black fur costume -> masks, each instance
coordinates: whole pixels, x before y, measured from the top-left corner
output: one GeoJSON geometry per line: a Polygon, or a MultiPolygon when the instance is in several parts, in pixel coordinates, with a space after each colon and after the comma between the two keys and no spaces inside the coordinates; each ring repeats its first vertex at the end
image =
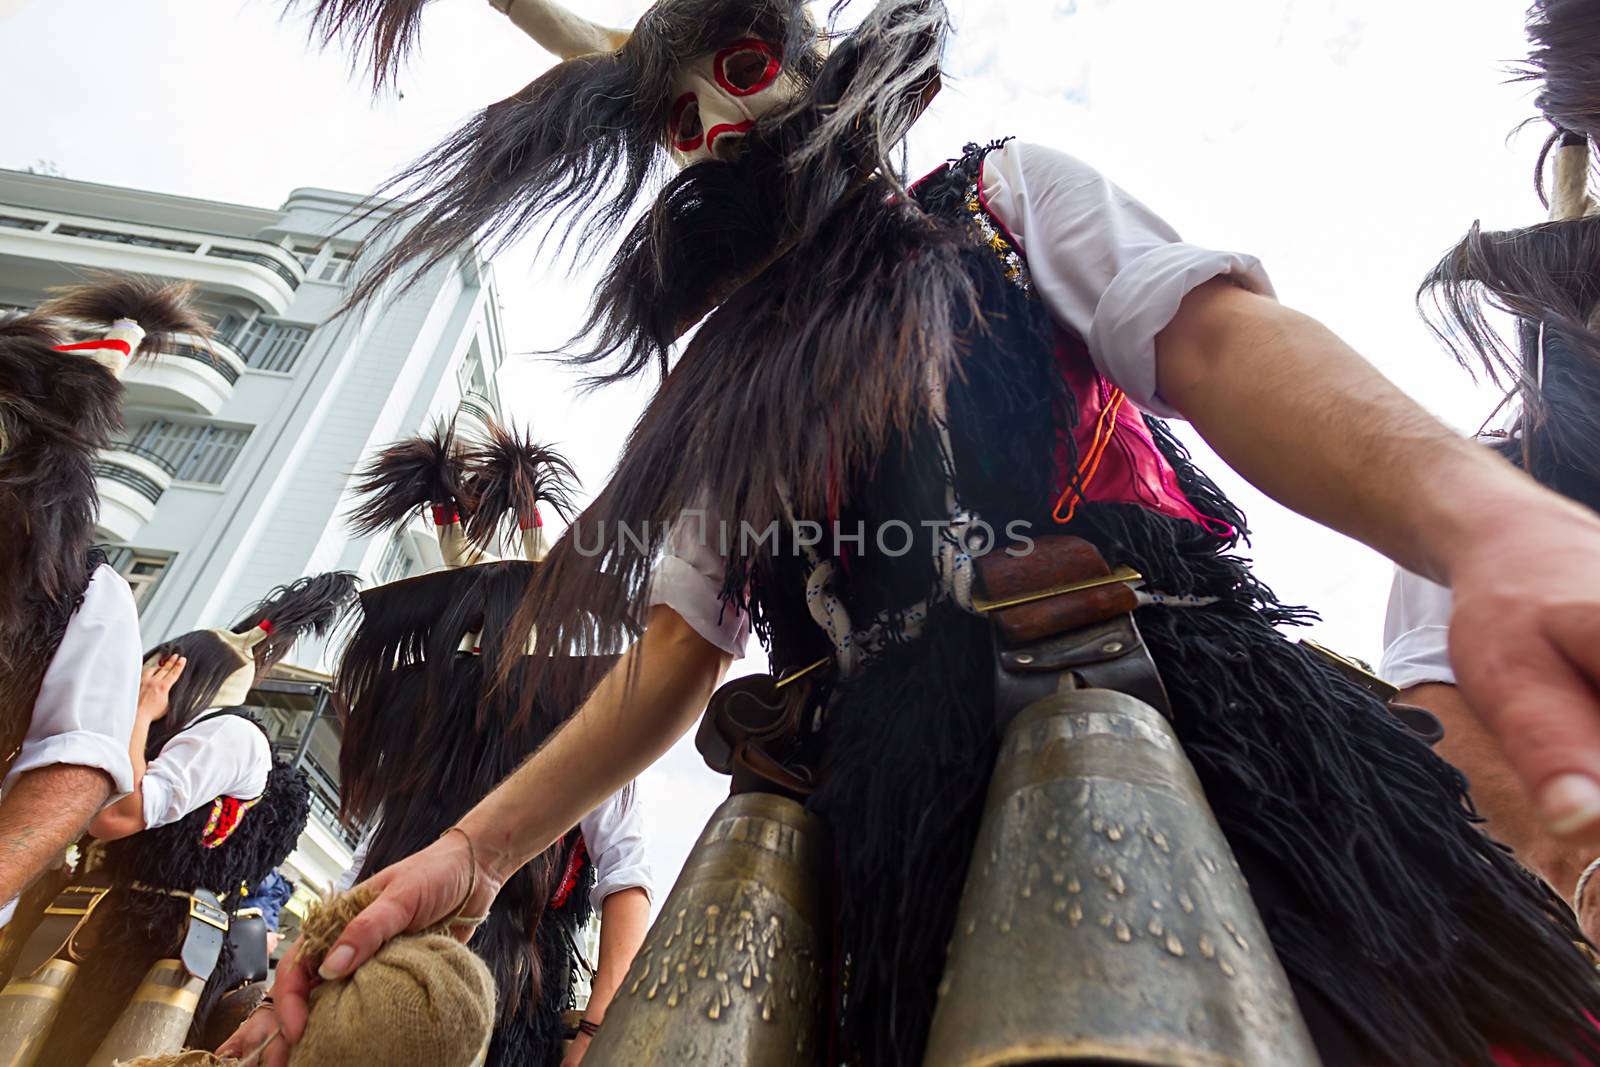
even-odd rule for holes
{"type": "MultiPolygon", "coordinates": [[[[104,844],[104,864],[77,877],[78,884],[111,887],[79,939],[89,957],[62,1005],[61,1014],[38,1063],[43,1067],[83,1067],[154,963],[178,955],[187,921],[189,900],[133,886],[189,891],[200,887],[216,893],[230,915],[239,909],[246,885],[255,885],[292,852],[309,816],[309,785],[303,773],[277,759],[260,800],[245,812],[234,832],[219,845],[208,849],[201,841],[214,807],[209,802],[175,822],[104,844]]],[[[219,998],[242,981],[232,966],[231,944],[227,941],[201,997],[185,1047],[201,1047],[208,1016],[219,998]]]]}
{"type": "MultiPolygon", "coordinates": [[[[344,719],[341,766],[343,815],[356,823],[377,818],[358,877],[364,879],[430,844],[527,759],[582,702],[588,682],[615,657],[562,658],[534,679],[523,631],[513,619],[541,564],[514,559],[451,568],[368,590],[361,596],[362,616],[341,656],[336,685],[344,719]]],[[[497,986],[497,1016],[486,1067],[557,1067],[564,1054],[563,1012],[573,1007],[580,960],[575,939],[592,914],[589,893],[596,877],[576,829],[508,879],[469,945],[488,966],[497,986]]],[[[499,541],[509,514],[531,527],[541,503],[564,515],[568,511],[570,465],[558,454],[493,425],[485,442],[459,448],[452,426],[389,446],[364,468],[356,490],[364,497],[353,515],[358,531],[371,532],[406,523],[426,503],[457,513],[476,544],[489,548],[499,541]]]]}

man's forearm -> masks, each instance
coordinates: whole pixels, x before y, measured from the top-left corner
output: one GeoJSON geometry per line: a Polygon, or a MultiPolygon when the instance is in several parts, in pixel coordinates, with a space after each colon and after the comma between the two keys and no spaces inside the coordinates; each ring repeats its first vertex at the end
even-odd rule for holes
{"type": "Polygon", "coordinates": [[[1455,549],[1484,521],[1500,521],[1527,503],[1560,507],[1558,500],[1486,449],[1452,432],[1411,400],[1329,330],[1311,318],[1220,280],[1193,291],[1157,341],[1159,391],[1236,471],[1286,506],[1370,545],[1415,572],[1448,584],[1455,549]]]}
{"type": "Polygon", "coordinates": [[[645,635],[604,678],[582,708],[539,751],[460,821],[479,851],[479,861],[504,878],[547,847],[603,801],[659,758],[695,721],[731,659],[702,638],[670,608],[653,609],[645,635]]]}
{"type": "Polygon", "coordinates": [[[56,861],[67,845],[79,835],[110,793],[111,782],[103,772],[90,768],[67,765],[54,765],[27,772],[10,785],[0,803],[0,902],[12,900],[56,861]]]}
{"type": "Polygon", "coordinates": [[[611,1000],[627,974],[649,928],[649,898],[642,888],[630,888],[607,896],[602,904],[598,963],[584,1017],[596,1022],[602,1021],[611,1000]]]}

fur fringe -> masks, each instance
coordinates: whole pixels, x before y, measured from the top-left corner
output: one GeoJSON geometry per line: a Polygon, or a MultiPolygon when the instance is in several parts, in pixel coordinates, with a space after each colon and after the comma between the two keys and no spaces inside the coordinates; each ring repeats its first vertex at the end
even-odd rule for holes
{"type": "Polygon", "coordinates": [[[1585,134],[1593,141],[1600,141],[1600,12],[1590,0],[1536,0],[1529,12],[1528,34],[1534,49],[1520,73],[1520,79],[1539,82],[1541,89],[1534,103],[1556,125],[1585,134]]]}
{"type": "Polygon", "coordinates": [[[105,558],[92,550],[99,499],[94,466],[99,452],[122,425],[122,384],[106,367],[79,354],[55,351],[65,331],[48,317],[38,313],[0,318],[0,544],[7,546],[0,554],[0,710],[0,762],[20,746],[43,675],[87,589],[93,571],[105,558]]]}
{"type": "Polygon", "coordinates": [[[310,7],[308,36],[324,49],[337,42],[350,51],[352,71],[369,68],[374,94],[392,84],[417,44],[423,12],[429,0],[286,0],[287,11],[310,7]]]}
{"type": "Polygon", "coordinates": [[[97,274],[90,284],[56,289],[54,297],[39,306],[36,314],[108,328],[118,319],[133,319],[146,333],[138,353],[148,355],[164,350],[176,333],[197,336],[203,343],[211,336],[212,328],[191,305],[196,290],[192,283],[164,283],[155,279],[134,275],[97,274]]]}
{"type": "Polygon", "coordinates": [[[577,485],[577,473],[568,460],[551,446],[537,444],[525,435],[491,423],[485,443],[468,449],[462,458],[463,480],[473,504],[465,525],[466,536],[487,551],[496,549],[507,513],[514,514],[519,528],[529,528],[539,520],[539,507],[543,505],[568,522],[577,509],[572,495],[577,485]]]}
{"type": "Polygon", "coordinates": [[[325,637],[357,602],[358,578],[354,572],[336,571],[302,578],[273,590],[248,610],[232,628],[234,633],[245,633],[265,621],[272,623],[272,633],[253,649],[258,673],[264,673],[286,657],[298,639],[308,634],[325,637]]]}
{"type": "Polygon", "coordinates": [[[462,477],[455,422],[440,419],[429,434],[408,438],[388,446],[358,471],[352,490],[361,501],[348,517],[351,531],[358,536],[369,536],[383,530],[404,525],[429,506],[453,507],[466,503],[466,489],[462,477]]]}

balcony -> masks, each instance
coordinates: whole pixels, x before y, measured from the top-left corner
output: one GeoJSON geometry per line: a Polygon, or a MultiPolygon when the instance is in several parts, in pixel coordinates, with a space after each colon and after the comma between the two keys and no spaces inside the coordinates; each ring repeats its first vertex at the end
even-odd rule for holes
{"type": "Polygon", "coordinates": [[[235,384],[245,367],[245,360],[231,345],[215,337],[209,343],[197,337],[179,335],[169,349],[153,358],[134,361],[123,375],[127,402],[134,405],[163,407],[206,416],[215,415],[232,395],[235,384]]]}
{"type": "Polygon", "coordinates": [[[194,232],[5,205],[0,208],[0,284],[13,284],[6,279],[14,274],[16,287],[32,290],[81,282],[84,269],[140,273],[162,278],[194,281],[209,291],[243,297],[273,316],[284,313],[305,276],[303,267],[288,251],[269,241],[194,232]]]}
{"type": "Polygon", "coordinates": [[[458,405],[456,416],[457,432],[467,437],[481,439],[487,436],[489,425],[498,421],[493,403],[486,395],[473,391],[464,393],[458,405]]]}
{"type": "Polygon", "coordinates": [[[157,503],[174,478],[175,469],[165,458],[149,450],[133,445],[118,443],[103,451],[94,466],[99,497],[98,535],[108,540],[125,543],[131,542],[151,519],[157,503]]]}

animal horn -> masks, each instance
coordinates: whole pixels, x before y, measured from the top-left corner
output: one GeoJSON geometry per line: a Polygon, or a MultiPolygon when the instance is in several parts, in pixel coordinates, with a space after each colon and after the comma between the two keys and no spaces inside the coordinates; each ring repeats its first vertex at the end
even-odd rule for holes
{"type": "Polygon", "coordinates": [[[607,28],[582,17],[551,0],[488,0],[491,5],[508,16],[512,22],[548,51],[564,60],[599,53],[612,52],[621,48],[631,35],[630,31],[607,28]]]}

